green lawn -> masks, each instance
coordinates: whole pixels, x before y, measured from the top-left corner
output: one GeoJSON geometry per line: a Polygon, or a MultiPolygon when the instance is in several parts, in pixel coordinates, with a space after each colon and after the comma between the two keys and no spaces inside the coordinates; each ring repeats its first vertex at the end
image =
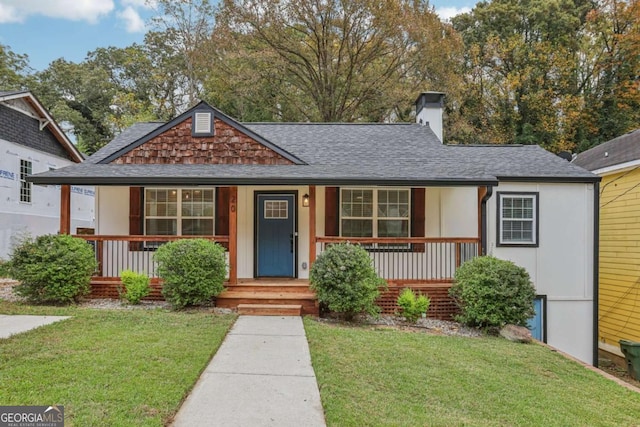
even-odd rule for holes
{"type": "Polygon", "coordinates": [[[64,405],[66,426],[161,426],[173,416],[212,356],[218,348],[235,318],[231,315],[224,316],[201,312],[173,312],[165,310],[96,310],[77,308],[32,307],[16,305],[0,300],[0,314],[34,314],[69,315],[73,318],[5,339],[0,339],[0,405],[64,405]]]}
{"type": "Polygon", "coordinates": [[[640,425],[640,395],[598,375],[542,346],[517,344],[498,338],[472,338],[433,336],[427,334],[376,329],[369,327],[351,327],[323,324],[307,318],[305,326],[328,426],[636,426],[640,425]]]}

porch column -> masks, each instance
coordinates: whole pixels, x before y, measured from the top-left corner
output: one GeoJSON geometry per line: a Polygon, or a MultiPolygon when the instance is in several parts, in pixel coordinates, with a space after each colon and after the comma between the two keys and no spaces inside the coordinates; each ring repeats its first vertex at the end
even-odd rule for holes
{"type": "Polygon", "coordinates": [[[230,266],[229,275],[229,284],[237,284],[237,190],[237,186],[229,187],[229,240],[228,244],[229,252],[229,262],[230,266]]]}
{"type": "Polygon", "coordinates": [[[310,242],[309,253],[309,270],[316,258],[316,187],[312,185],[309,188],[309,238],[310,242]]]}
{"type": "Polygon", "coordinates": [[[70,234],[71,230],[70,220],[71,212],[71,196],[70,185],[61,185],[61,192],[60,215],[60,234],[70,234]]]}

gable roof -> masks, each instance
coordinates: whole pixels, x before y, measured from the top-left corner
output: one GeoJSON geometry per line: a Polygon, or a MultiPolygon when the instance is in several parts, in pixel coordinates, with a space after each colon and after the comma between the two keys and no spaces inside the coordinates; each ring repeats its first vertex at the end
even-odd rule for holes
{"type": "MultiPolygon", "coordinates": [[[[194,164],[134,164],[118,165],[109,163],[124,153],[162,133],[176,122],[177,118],[166,124],[154,122],[136,124],[125,131],[83,164],[35,175],[30,179],[37,183],[57,183],[97,185],[270,185],[412,185],[416,186],[473,185],[496,185],[499,180],[565,182],[595,182],[601,178],[536,146],[502,145],[478,146],[444,146],[429,127],[416,124],[342,123],[238,123],[209,105],[217,118],[232,120],[233,125],[263,144],[295,161],[290,165],[194,164]]],[[[184,120],[188,112],[178,117],[184,120]]]]}
{"type": "Polygon", "coordinates": [[[618,137],[590,149],[580,154],[574,159],[573,163],[586,169],[592,171],[596,171],[607,168],[617,169],[624,168],[626,162],[627,163],[640,160],[640,129],[638,129],[618,137]]]}
{"type": "Polygon", "coordinates": [[[215,118],[235,128],[259,143],[274,151],[295,164],[301,164],[305,163],[295,156],[274,144],[260,135],[255,133],[240,123],[203,101],[189,110],[170,121],[166,123],[151,122],[145,125],[149,126],[138,126],[134,131],[130,132],[123,138],[117,138],[90,157],[91,163],[102,164],[107,164],[128,152],[138,147],[170,129],[187,119],[196,111],[200,112],[205,110],[213,112],[215,118]],[[144,130],[149,130],[146,134],[140,135],[144,130]],[[154,123],[158,125],[152,129],[154,123]]]}
{"type": "Polygon", "coordinates": [[[79,163],[83,161],[84,157],[82,154],[61,129],[53,118],[36,97],[29,90],[21,90],[19,91],[0,91],[0,103],[6,103],[13,100],[22,99],[33,109],[40,118],[41,128],[48,127],[56,139],[69,155],[71,159],[79,163]]]}

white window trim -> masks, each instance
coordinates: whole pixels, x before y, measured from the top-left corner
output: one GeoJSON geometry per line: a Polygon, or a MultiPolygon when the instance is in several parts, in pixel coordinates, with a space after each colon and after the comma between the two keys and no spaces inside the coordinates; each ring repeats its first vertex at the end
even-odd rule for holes
{"type": "Polygon", "coordinates": [[[340,187],[339,210],[339,235],[343,237],[342,223],[343,219],[352,220],[372,219],[372,234],[371,238],[378,238],[378,220],[402,220],[407,222],[408,238],[411,234],[411,190],[406,188],[382,187],[340,187]],[[404,191],[408,193],[407,203],[408,207],[408,217],[378,217],[378,190],[404,191]],[[342,216],[343,190],[352,190],[361,191],[365,190],[373,192],[372,205],[372,217],[364,217],[342,216]]]}
{"type": "Polygon", "coordinates": [[[538,231],[539,233],[538,205],[539,193],[535,192],[498,192],[498,208],[497,217],[498,221],[497,242],[499,246],[514,246],[537,247],[539,244],[538,240],[539,236],[538,231]],[[503,216],[503,201],[505,198],[514,199],[531,199],[533,203],[532,207],[533,213],[533,218],[513,218],[505,219],[503,216]],[[532,224],[532,241],[520,241],[504,240],[503,237],[504,222],[514,221],[531,222],[532,224]]]}
{"type": "Polygon", "coordinates": [[[289,207],[289,200],[264,200],[263,205],[263,219],[278,220],[285,220],[289,219],[288,213],[289,207]],[[282,210],[281,206],[284,205],[284,216],[273,216],[274,210],[267,207],[269,203],[279,203],[278,212],[279,214],[282,210]],[[272,215],[268,216],[267,213],[272,212],[272,215]]]}
{"type": "Polygon", "coordinates": [[[19,186],[18,191],[19,193],[18,198],[20,203],[25,204],[32,204],[33,198],[33,183],[26,181],[26,177],[33,174],[33,161],[26,159],[19,159],[19,180],[18,182],[19,186]],[[23,171],[22,165],[23,161],[29,164],[31,171],[30,175],[27,173],[23,179],[22,173],[23,171]],[[28,200],[23,200],[23,195],[22,188],[24,183],[28,188],[28,200]]]}
{"type": "Polygon", "coordinates": [[[197,188],[200,190],[210,190],[213,192],[212,211],[212,216],[183,216],[181,207],[182,203],[182,191],[185,190],[191,191],[196,189],[193,188],[181,187],[144,187],[143,226],[143,231],[144,235],[147,235],[147,219],[175,219],[177,224],[176,229],[176,236],[182,236],[182,219],[211,219],[213,223],[213,232],[212,236],[215,235],[216,229],[215,231],[216,188],[197,188]],[[177,191],[177,196],[176,216],[167,216],[147,215],[147,190],[158,190],[177,191]]]}

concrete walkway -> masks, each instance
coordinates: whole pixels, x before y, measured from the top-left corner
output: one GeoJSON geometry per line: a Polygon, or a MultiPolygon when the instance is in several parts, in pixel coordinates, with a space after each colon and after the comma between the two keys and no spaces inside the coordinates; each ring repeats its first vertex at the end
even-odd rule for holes
{"type": "Polygon", "coordinates": [[[325,425],[318,387],[311,363],[308,345],[301,318],[292,316],[240,316],[175,417],[173,427],[220,426],[303,426],[312,427],[325,425]]]}
{"type": "Polygon", "coordinates": [[[13,335],[27,331],[45,325],[69,318],[69,316],[47,316],[25,315],[4,315],[0,314],[0,338],[7,338],[13,335]]]}

